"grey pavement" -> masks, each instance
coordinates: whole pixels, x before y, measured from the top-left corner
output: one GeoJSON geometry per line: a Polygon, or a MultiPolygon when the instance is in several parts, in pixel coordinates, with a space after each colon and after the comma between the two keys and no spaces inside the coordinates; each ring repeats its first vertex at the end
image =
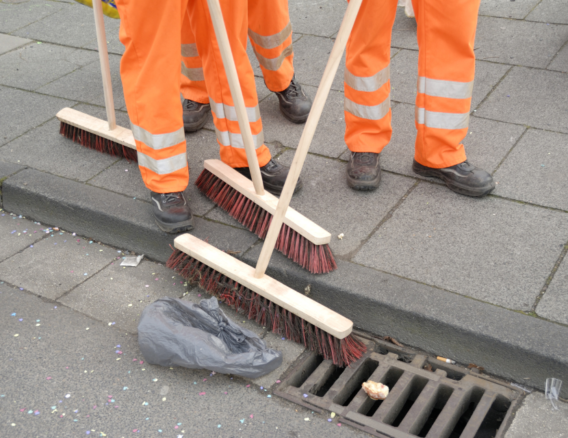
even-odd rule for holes
{"type": "MultiPolygon", "coordinates": [[[[414,107],[417,61],[416,23],[399,9],[393,31],[391,58],[394,137],[382,154],[383,179],[378,192],[354,193],[347,188],[343,175],[349,153],[344,142],[342,62],[303,171],[304,188],[291,205],[332,233],[331,245],[341,269],[327,280],[300,273],[289,260],[275,255],[269,269],[283,273],[284,281],[294,285],[323,284],[352,298],[340,311],[352,318],[357,326],[381,335],[396,333],[408,343],[435,353],[455,353],[464,364],[472,362],[519,382],[530,376],[532,385],[542,389],[546,369],[537,370],[538,361],[549,363],[568,380],[568,186],[566,148],[568,137],[568,14],[564,0],[482,0],[476,43],[476,72],[470,128],[464,144],[471,162],[493,173],[498,188],[486,199],[463,198],[448,191],[439,180],[417,177],[411,170],[415,132],[414,107]],[[511,347],[510,360],[483,354],[483,345],[500,336],[487,330],[506,322],[519,338],[502,341],[511,347]],[[456,332],[476,345],[469,353],[448,341],[456,332]],[[388,325],[372,318],[387,308],[406,316],[388,319],[388,325]],[[458,309],[472,309],[471,320],[457,317],[458,309]],[[425,293],[421,309],[408,297],[425,293]],[[429,332],[408,326],[428,320],[429,332]],[[562,333],[548,345],[547,332],[562,333]],[[440,308],[428,306],[428,298],[440,308]]],[[[88,150],[60,137],[55,113],[65,106],[105,118],[92,11],[72,1],[1,0],[0,9],[0,203],[5,210],[75,232],[97,242],[145,254],[154,262],[165,262],[173,238],[159,231],[151,219],[149,197],[135,164],[88,150]]],[[[0,279],[46,299],[58,300],[93,319],[115,318],[117,326],[132,333],[136,321],[131,312],[104,300],[97,309],[85,303],[84,297],[103,300],[115,274],[105,251],[77,253],[64,276],[52,277],[63,263],[59,257],[37,256],[39,280],[28,277],[24,254],[49,244],[36,226],[1,224],[0,279]],[[28,240],[4,240],[13,231],[28,240]],[[105,287],[93,287],[93,278],[105,287]],[[86,269],[75,273],[75,264],[86,269]]],[[[202,131],[187,136],[191,180],[188,191],[196,218],[195,234],[253,264],[260,241],[199,193],[193,184],[202,169],[203,160],[219,156],[211,120],[202,131]]],[[[297,78],[313,98],[346,3],[290,0],[297,78]]],[[[256,59],[252,57],[266,141],[276,159],[289,164],[304,127],[289,122],[280,115],[276,97],[265,88],[256,59]]],[[[118,69],[123,47],[118,40],[119,21],[105,18],[118,123],[128,126],[118,69]]],[[[133,290],[120,295],[139,311],[146,301],[133,290]]],[[[53,236],[52,253],[66,255],[64,237],[53,236]]],[[[183,285],[172,285],[159,293],[177,295],[183,285]]],[[[315,293],[314,298],[332,306],[323,293],[315,293]]],[[[488,351],[505,347],[495,342],[488,351]]],[[[132,280],[142,285],[144,277],[132,280]]]]}

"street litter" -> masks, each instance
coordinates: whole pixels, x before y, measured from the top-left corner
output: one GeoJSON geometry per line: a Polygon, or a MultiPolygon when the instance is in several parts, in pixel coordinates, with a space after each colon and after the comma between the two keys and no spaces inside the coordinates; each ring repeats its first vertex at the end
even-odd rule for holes
{"type": "Polygon", "coordinates": [[[226,374],[232,374],[250,378],[256,378],[275,370],[282,364],[282,353],[266,347],[266,343],[254,333],[239,326],[229,319],[220,308],[215,297],[201,300],[199,304],[193,304],[182,300],[164,297],[147,306],[142,313],[138,327],[138,338],[140,349],[148,363],[167,367],[178,366],[197,369],[205,369],[226,374]]]}
{"type": "Polygon", "coordinates": [[[371,399],[376,400],[385,400],[389,393],[389,387],[381,383],[372,381],[367,381],[362,384],[363,389],[371,399]]]}
{"type": "Polygon", "coordinates": [[[437,356],[437,360],[445,362],[449,364],[455,364],[456,362],[450,359],[445,358],[440,356],[437,356]]]}
{"type": "Polygon", "coordinates": [[[120,266],[130,266],[134,267],[138,266],[141,261],[144,257],[144,254],[137,256],[124,257],[122,262],[121,262],[120,266]]]}
{"type": "Polygon", "coordinates": [[[554,378],[547,378],[545,388],[545,399],[549,399],[554,409],[557,410],[559,409],[557,404],[562,384],[562,380],[554,378]]]}

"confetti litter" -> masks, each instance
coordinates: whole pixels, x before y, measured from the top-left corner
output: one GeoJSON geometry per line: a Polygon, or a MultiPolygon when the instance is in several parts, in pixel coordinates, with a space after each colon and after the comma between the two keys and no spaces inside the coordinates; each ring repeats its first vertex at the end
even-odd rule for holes
{"type": "Polygon", "coordinates": [[[336,416],[335,412],[331,412],[331,416],[330,414],[331,418],[334,418],[336,416]]]}
{"type": "Polygon", "coordinates": [[[330,422],[333,420],[330,418],[326,421],[330,422]]]}
{"type": "Polygon", "coordinates": [[[253,419],[253,414],[252,415],[251,413],[250,418],[253,419]]]}
{"type": "Polygon", "coordinates": [[[156,378],[152,380],[154,381],[152,382],[155,382],[159,379],[156,378]]]}
{"type": "Polygon", "coordinates": [[[340,427],[341,427],[341,423],[337,423],[337,426],[340,427]]]}
{"type": "Polygon", "coordinates": [[[128,307],[132,307],[132,304],[128,304],[128,307]]]}
{"type": "Polygon", "coordinates": [[[303,397],[306,398],[308,397],[308,394],[303,394],[303,397]]]}
{"type": "Polygon", "coordinates": [[[70,394],[66,394],[65,397],[65,398],[69,398],[72,396],[70,394]]]}
{"type": "Polygon", "coordinates": [[[310,421],[310,418],[304,418],[304,421],[310,421]]]}
{"type": "Polygon", "coordinates": [[[260,389],[263,390],[264,389],[261,385],[260,389]]]}
{"type": "Polygon", "coordinates": [[[16,313],[12,313],[11,316],[16,316],[16,313]]]}
{"type": "Polygon", "coordinates": [[[144,403],[141,405],[146,406],[148,405],[148,402],[142,402],[144,403]]]}
{"type": "Polygon", "coordinates": [[[250,387],[250,384],[245,386],[248,388],[250,387]]]}
{"type": "Polygon", "coordinates": [[[245,419],[238,420],[241,422],[242,425],[244,423],[245,419]]]}
{"type": "Polygon", "coordinates": [[[123,390],[128,390],[128,387],[124,386],[126,387],[123,387],[123,390]]]}
{"type": "Polygon", "coordinates": [[[200,392],[199,395],[202,396],[206,394],[205,392],[200,392]]]}
{"type": "Polygon", "coordinates": [[[19,335],[20,334],[15,334],[14,337],[18,337],[19,335]]]}
{"type": "Polygon", "coordinates": [[[86,328],[86,330],[89,330],[89,328],[86,328]]]}
{"type": "Polygon", "coordinates": [[[47,380],[51,380],[51,377],[47,377],[47,380]]]}
{"type": "Polygon", "coordinates": [[[162,401],[166,401],[166,397],[164,397],[163,396],[162,401]]]}
{"type": "Polygon", "coordinates": [[[271,395],[267,395],[267,398],[271,398],[271,395]]]}
{"type": "Polygon", "coordinates": [[[221,425],[220,424],[216,427],[221,428],[221,425]]]}

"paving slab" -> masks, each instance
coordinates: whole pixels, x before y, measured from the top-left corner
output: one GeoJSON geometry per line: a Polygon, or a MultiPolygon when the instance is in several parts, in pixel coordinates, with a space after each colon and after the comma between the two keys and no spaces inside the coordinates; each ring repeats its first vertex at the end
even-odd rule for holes
{"type": "Polygon", "coordinates": [[[140,315],[146,306],[163,297],[180,298],[186,290],[183,278],[161,264],[150,261],[144,260],[136,267],[120,267],[121,260],[116,260],[112,263],[64,296],[59,301],[69,307],[104,323],[115,325],[118,329],[136,335],[140,315]],[[98,303],[94,307],[93,303],[98,303]]]}
{"type": "Polygon", "coordinates": [[[551,70],[555,70],[563,72],[568,74],[568,44],[566,44],[557,54],[556,56],[548,66],[547,68],[551,70]]]}
{"type": "Polygon", "coordinates": [[[4,54],[13,50],[21,46],[31,43],[31,40],[17,37],[0,33],[0,55],[4,54]]]}
{"type": "Polygon", "coordinates": [[[26,90],[34,90],[55,80],[75,70],[92,62],[98,62],[98,54],[92,51],[81,50],[50,44],[42,44],[32,43],[4,55],[0,59],[0,80],[3,84],[26,90]]]}
{"type": "Polygon", "coordinates": [[[29,130],[41,124],[54,117],[57,111],[64,107],[74,105],[75,102],[67,100],[9,88],[2,89],[2,104],[0,107],[0,147],[29,130]]]}
{"type": "Polygon", "coordinates": [[[525,18],[530,12],[541,0],[517,0],[513,1],[491,0],[481,0],[479,15],[486,16],[521,19],[525,18]]]}
{"type": "MultiPolygon", "coordinates": [[[[391,96],[392,100],[407,103],[414,104],[416,97],[416,86],[418,74],[418,51],[401,50],[392,60],[391,71],[391,85],[392,89],[391,96]]],[[[471,105],[473,111],[491,91],[511,67],[499,64],[481,61],[476,61],[476,70],[474,86],[471,105]]]]}
{"type": "Polygon", "coordinates": [[[52,237],[46,238],[15,255],[0,263],[0,278],[4,281],[44,297],[55,299],[72,289],[98,272],[112,261],[116,253],[113,249],[72,235],[68,233],[54,232],[52,237]]]}
{"type": "MultiPolygon", "coordinates": [[[[56,13],[46,17],[18,30],[13,33],[15,35],[33,39],[45,42],[50,42],[71,47],[96,49],[96,36],[93,9],[75,2],[65,2],[61,8],[56,13]],[[72,27],[68,23],[73,23],[72,27]]],[[[105,17],[105,24],[107,41],[109,44],[109,51],[113,52],[122,53],[121,49],[122,45],[118,40],[118,29],[119,21],[105,17]]]]}
{"type": "MultiPolygon", "coordinates": [[[[384,174],[381,181],[382,189],[374,192],[356,192],[348,187],[345,180],[346,163],[311,155],[307,157],[302,173],[304,188],[294,196],[291,202],[292,207],[331,233],[331,248],[335,256],[345,256],[358,248],[390,210],[416,181],[412,179],[390,174],[384,174]],[[336,237],[342,233],[346,236],[341,240],[336,237]]],[[[287,165],[291,163],[294,151],[287,151],[280,157],[279,161],[287,165]]]]}
{"type": "Polygon", "coordinates": [[[0,22],[0,32],[11,33],[30,24],[49,16],[55,14],[64,7],[66,2],[62,1],[58,2],[41,0],[4,0],[0,5],[0,15],[2,19],[0,22]]]}
{"type": "Polygon", "coordinates": [[[0,232],[2,244],[0,247],[0,262],[14,255],[25,248],[28,247],[44,237],[42,230],[46,228],[31,221],[17,216],[13,216],[0,209],[0,232]]]}
{"type": "Polygon", "coordinates": [[[568,24],[568,4],[562,0],[542,0],[530,13],[526,18],[527,21],[536,21],[550,23],[568,24]]]}
{"type": "Polygon", "coordinates": [[[563,73],[518,67],[514,67],[480,106],[477,110],[476,115],[485,118],[530,126],[543,129],[568,133],[568,125],[565,120],[568,113],[568,101],[563,93],[559,93],[558,90],[565,90],[568,86],[568,76],[563,73]]]}
{"type": "MultiPolygon", "coordinates": [[[[515,144],[525,129],[521,126],[493,121],[472,116],[470,120],[468,135],[463,141],[467,156],[471,163],[492,173],[515,144]]],[[[412,163],[414,156],[416,135],[414,105],[398,104],[393,110],[392,124],[394,129],[390,144],[384,149],[381,155],[381,166],[385,170],[418,178],[422,178],[437,183],[442,184],[441,180],[434,178],[426,178],[416,175],[412,170],[412,163]]]]}
{"type": "MultiPolygon", "coordinates": [[[[319,85],[334,43],[333,39],[316,36],[306,35],[294,44],[294,66],[298,73],[298,78],[302,84],[310,85],[317,88],[319,85]]],[[[344,53],[333,82],[331,89],[334,90],[343,91],[343,83],[345,67],[345,53],[344,53]]],[[[315,93],[309,95],[314,99],[315,93]]]]}
{"type": "Polygon", "coordinates": [[[565,169],[568,164],[568,157],[566,157],[566,144],[568,144],[568,134],[555,133],[533,129],[529,129],[511,152],[495,174],[495,180],[499,182],[494,193],[498,195],[539,205],[556,208],[568,211],[568,200],[566,196],[568,185],[565,169]]]}
{"type": "Polygon", "coordinates": [[[417,26],[415,18],[411,17],[407,17],[404,11],[404,8],[399,7],[397,10],[392,32],[392,37],[391,46],[396,48],[405,49],[418,50],[417,35],[417,26]]]}
{"type": "MultiPolygon", "coordinates": [[[[100,106],[104,106],[104,100],[103,89],[100,66],[99,62],[93,62],[38,89],[39,93],[67,98],[81,102],[100,106]]],[[[120,56],[110,54],[109,61],[111,73],[111,78],[115,108],[121,109],[125,107],[124,97],[120,75],[120,56]]]]}
{"type": "Polygon", "coordinates": [[[380,227],[352,260],[357,263],[490,303],[512,309],[530,311],[553,268],[568,238],[568,214],[544,209],[492,197],[473,199],[458,195],[441,186],[422,182],[394,213],[391,219],[380,227]]]}
{"type": "MultiPolygon", "coordinates": [[[[58,119],[54,118],[42,125],[29,131],[0,149],[0,160],[15,162],[56,175],[83,182],[91,178],[116,162],[118,158],[84,147],[59,134],[60,124],[58,119]]],[[[51,112],[52,117],[64,106],[51,112]]]]}
{"type": "Polygon", "coordinates": [[[559,410],[554,410],[550,401],[545,399],[544,394],[535,392],[528,395],[524,400],[520,409],[516,412],[511,425],[505,434],[505,438],[531,438],[541,436],[563,438],[568,437],[568,403],[558,402],[559,410]]]}
{"type": "MultiPolygon", "coordinates": [[[[336,91],[330,91],[316,131],[310,147],[310,153],[322,155],[335,158],[342,154],[346,148],[344,141],[345,122],[344,117],[344,96],[342,92],[336,91]]],[[[284,118],[280,111],[277,97],[273,94],[260,104],[260,111],[262,116],[265,141],[269,143],[278,142],[284,146],[293,148],[297,147],[305,125],[293,123],[284,118]]],[[[315,96],[318,87],[304,86],[305,91],[311,96],[315,96]]]]}
{"type": "Polygon", "coordinates": [[[568,324],[568,260],[566,256],[555,273],[553,278],[545,293],[539,302],[536,308],[536,313],[540,316],[544,318],[564,324],[568,324]]]}
{"type": "MultiPolygon", "coordinates": [[[[213,203],[200,194],[194,183],[203,169],[203,160],[219,157],[219,147],[216,141],[215,133],[207,130],[202,130],[196,133],[186,135],[188,158],[190,170],[190,181],[186,191],[191,203],[193,213],[200,216],[204,215],[214,207],[213,203]]],[[[122,159],[89,181],[89,184],[150,202],[150,191],[145,187],[137,164],[126,160],[122,159]]]]}
{"type": "Polygon", "coordinates": [[[347,4],[342,2],[330,2],[318,0],[292,0],[288,3],[290,18],[294,31],[302,34],[315,35],[329,37],[338,31],[346,9],[347,4]]]}
{"type": "Polygon", "coordinates": [[[560,25],[523,21],[489,17],[479,17],[475,43],[477,59],[513,65],[518,65],[544,68],[568,39],[568,27],[560,25]]]}

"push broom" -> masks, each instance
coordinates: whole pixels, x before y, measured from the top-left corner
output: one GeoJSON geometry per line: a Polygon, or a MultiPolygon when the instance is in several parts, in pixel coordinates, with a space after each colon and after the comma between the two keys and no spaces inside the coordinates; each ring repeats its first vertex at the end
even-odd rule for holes
{"type": "Polygon", "coordinates": [[[119,157],[123,157],[132,161],[137,161],[136,145],[131,130],[117,125],[114,106],[110,70],[101,0],[93,0],[93,6],[97,41],[102,78],[107,121],[102,120],[70,108],[65,108],[59,111],[56,116],[60,121],[60,134],[88,148],[119,157]]]}
{"type": "MultiPolygon", "coordinates": [[[[166,264],[190,282],[197,283],[209,293],[274,332],[303,345],[339,366],[343,367],[360,358],[367,347],[352,335],[353,323],[346,318],[266,275],[266,269],[280,233],[292,195],[298,179],[344,49],[361,4],[361,0],[351,0],[348,6],[325,70],[281,195],[268,230],[256,268],[251,267],[228,254],[189,234],[178,236],[174,241],[175,251],[166,264]]],[[[218,41],[222,45],[222,17],[218,0],[207,0],[218,41]]]]}

